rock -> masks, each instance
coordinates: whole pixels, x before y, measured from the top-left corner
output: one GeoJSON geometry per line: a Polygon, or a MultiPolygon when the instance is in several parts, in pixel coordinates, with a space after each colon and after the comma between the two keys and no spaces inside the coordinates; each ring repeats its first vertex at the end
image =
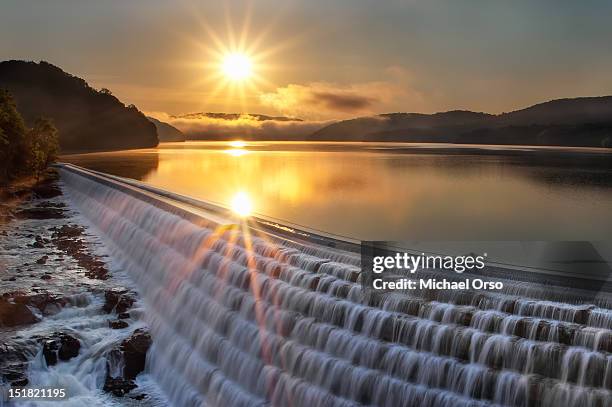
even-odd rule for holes
{"type": "Polygon", "coordinates": [[[84,234],[84,228],[80,226],[70,225],[64,225],[60,228],[53,228],[52,242],[61,252],[71,256],[77,261],[78,265],[86,270],[86,276],[90,278],[104,280],[108,279],[108,271],[104,263],[95,256],[90,253],[87,246],[84,241],[78,238],[84,234]]]}
{"type": "Polygon", "coordinates": [[[56,208],[45,208],[35,207],[33,208],[26,208],[15,212],[16,217],[22,219],[61,219],[66,217],[64,214],[64,210],[56,208]]]}
{"type": "Polygon", "coordinates": [[[53,198],[62,194],[61,190],[58,187],[51,179],[51,182],[46,182],[40,183],[32,188],[33,193],[37,198],[48,199],[53,198]]]}
{"type": "Polygon", "coordinates": [[[38,322],[38,318],[33,313],[27,305],[10,302],[4,298],[0,298],[0,326],[10,327],[38,322]]]}
{"type": "Polygon", "coordinates": [[[48,208],[66,208],[66,204],[65,204],[61,202],[56,202],[58,203],[48,201],[44,201],[36,205],[37,207],[48,208]]]}
{"type": "Polygon", "coordinates": [[[14,363],[16,364],[11,364],[2,368],[2,375],[7,382],[11,383],[12,386],[26,386],[29,381],[27,377],[27,364],[23,363],[14,363]]]}
{"type": "Polygon", "coordinates": [[[110,313],[114,310],[116,313],[120,314],[126,312],[133,304],[135,300],[128,292],[127,290],[107,290],[105,293],[105,303],[103,309],[106,313],[110,313]]]}
{"type": "Polygon", "coordinates": [[[111,393],[117,397],[121,397],[128,393],[132,390],[137,387],[133,380],[129,380],[122,378],[113,378],[107,375],[103,389],[106,392],[111,393]]]}
{"type": "Polygon", "coordinates": [[[44,341],[43,346],[43,355],[48,366],[54,365],[59,361],[57,360],[66,361],[78,355],[80,348],[80,344],[79,340],[65,333],[56,333],[44,341]]]}
{"type": "Polygon", "coordinates": [[[36,248],[42,248],[44,247],[44,243],[43,245],[42,241],[35,241],[32,245],[31,243],[31,247],[36,248]]]}
{"type": "Polygon", "coordinates": [[[122,320],[110,320],[108,321],[110,329],[122,329],[128,327],[129,325],[128,323],[122,320]]]}
{"type": "Polygon", "coordinates": [[[11,294],[15,303],[18,303],[35,307],[45,315],[54,314],[67,304],[67,302],[65,298],[55,296],[55,295],[45,292],[34,294],[17,293],[11,294]]]}
{"type": "Polygon", "coordinates": [[[46,255],[42,257],[37,260],[36,261],[37,264],[45,264],[48,259],[48,256],[46,255]]]}
{"type": "Polygon", "coordinates": [[[52,278],[51,275],[47,274],[45,274],[39,278],[42,278],[40,279],[46,280],[50,280],[52,278]]]}
{"type": "Polygon", "coordinates": [[[124,313],[119,313],[117,316],[118,319],[129,319],[130,317],[130,313],[128,312],[122,312],[124,313]]]}
{"type": "Polygon", "coordinates": [[[152,342],[150,334],[143,329],[137,329],[131,336],[123,341],[120,347],[123,354],[125,364],[124,367],[124,378],[129,379],[134,379],[139,373],[143,371],[145,366],[146,354],[152,342]]]}
{"type": "Polygon", "coordinates": [[[28,365],[27,361],[35,354],[36,350],[28,348],[27,344],[23,343],[14,343],[0,342],[0,383],[6,382],[14,386],[26,386],[28,383],[27,373],[28,365]]]}
{"type": "MultiPolygon", "coordinates": [[[[123,341],[118,349],[111,350],[107,357],[107,374],[103,390],[116,396],[121,397],[132,390],[137,387],[134,381],[137,375],[143,371],[145,366],[146,354],[151,344],[151,338],[149,333],[143,329],[138,329],[133,332],[131,336],[123,341]],[[123,369],[121,377],[111,377],[111,366],[108,358],[121,362],[123,365],[123,369]]],[[[147,396],[141,394],[131,397],[139,401],[147,396]]],[[[126,323],[123,321],[113,321],[126,323]]],[[[113,374],[117,374],[116,370],[113,374]]]]}

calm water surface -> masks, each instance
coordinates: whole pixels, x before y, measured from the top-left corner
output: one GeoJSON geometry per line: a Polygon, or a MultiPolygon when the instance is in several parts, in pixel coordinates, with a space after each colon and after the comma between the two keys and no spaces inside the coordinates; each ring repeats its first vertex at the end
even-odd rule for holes
{"type": "Polygon", "coordinates": [[[612,151],[515,148],[505,150],[490,146],[469,147],[368,143],[348,143],[250,142],[246,143],[188,142],[160,144],[160,148],[63,156],[62,160],[93,169],[140,180],[179,193],[228,205],[238,196],[249,198],[255,212],[290,222],[341,235],[370,240],[422,240],[431,239],[454,240],[589,240],[610,239],[612,232],[612,151]]]}

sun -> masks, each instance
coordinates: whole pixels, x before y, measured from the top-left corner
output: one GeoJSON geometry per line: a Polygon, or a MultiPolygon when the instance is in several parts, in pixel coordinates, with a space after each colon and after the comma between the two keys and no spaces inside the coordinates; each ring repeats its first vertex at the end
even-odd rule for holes
{"type": "Polygon", "coordinates": [[[220,21],[209,22],[202,16],[196,16],[202,31],[195,37],[185,36],[186,41],[190,42],[202,53],[195,53],[196,58],[183,62],[185,66],[194,69],[196,81],[192,87],[202,89],[201,95],[205,97],[202,103],[208,105],[224,105],[223,110],[246,113],[259,103],[261,94],[279,87],[273,80],[273,74],[285,67],[274,60],[274,56],[289,47],[293,47],[295,43],[302,36],[280,39],[273,35],[273,27],[262,27],[261,32],[250,32],[252,12],[250,5],[242,13],[243,21],[240,27],[234,24],[235,13],[239,14],[241,10],[226,10],[225,33],[219,30],[220,21]]]}
{"type": "Polygon", "coordinates": [[[253,65],[251,59],[246,54],[240,53],[231,53],[224,56],[221,66],[221,70],[226,78],[233,81],[243,81],[253,76],[253,65]]]}

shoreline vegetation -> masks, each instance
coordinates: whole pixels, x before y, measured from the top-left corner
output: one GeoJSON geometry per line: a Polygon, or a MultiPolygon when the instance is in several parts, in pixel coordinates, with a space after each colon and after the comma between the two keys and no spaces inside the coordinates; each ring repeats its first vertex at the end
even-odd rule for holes
{"type": "Polygon", "coordinates": [[[33,177],[38,181],[43,171],[56,159],[59,149],[58,132],[51,120],[41,117],[37,118],[31,128],[27,127],[23,118],[17,108],[13,98],[8,92],[0,90],[0,185],[13,181],[20,177],[33,177]]]}

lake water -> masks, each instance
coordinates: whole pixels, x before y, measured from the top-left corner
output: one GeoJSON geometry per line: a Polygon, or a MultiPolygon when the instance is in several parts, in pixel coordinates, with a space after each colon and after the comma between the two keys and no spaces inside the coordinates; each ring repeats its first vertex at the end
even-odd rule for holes
{"type": "Polygon", "coordinates": [[[574,149],[539,149],[524,147],[503,148],[492,146],[467,147],[389,143],[225,142],[162,143],[159,148],[62,156],[62,160],[96,170],[141,180],[152,185],[190,196],[230,206],[237,198],[249,201],[254,212],[326,232],[366,240],[599,240],[610,239],[612,228],[612,150],[574,149]]]}

